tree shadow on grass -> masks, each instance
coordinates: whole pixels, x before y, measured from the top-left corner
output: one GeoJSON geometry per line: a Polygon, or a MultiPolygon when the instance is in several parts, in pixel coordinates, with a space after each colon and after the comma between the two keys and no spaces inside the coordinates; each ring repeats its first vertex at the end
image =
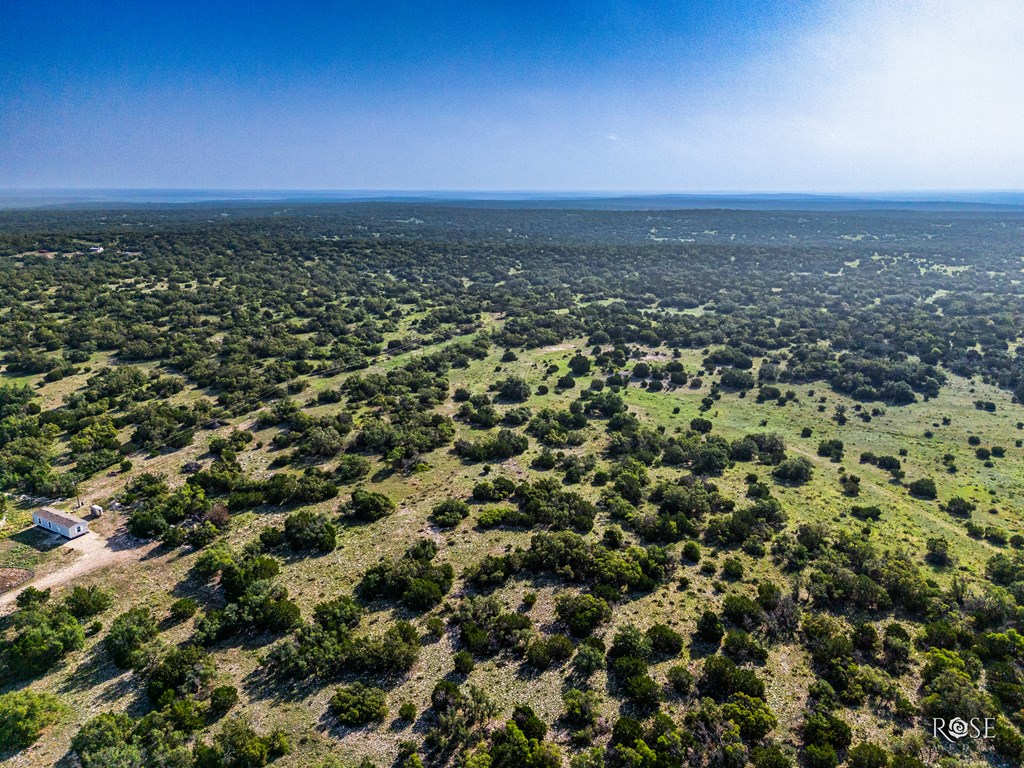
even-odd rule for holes
{"type": "Polygon", "coordinates": [[[409,679],[409,672],[388,676],[369,673],[350,672],[324,676],[312,674],[299,680],[277,674],[268,667],[260,666],[245,676],[241,685],[251,700],[261,700],[277,703],[302,701],[311,697],[326,689],[333,689],[358,682],[390,691],[400,686],[409,679]]]}
{"type": "Polygon", "coordinates": [[[325,686],[320,680],[307,678],[298,680],[277,677],[274,672],[262,666],[258,666],[244,677],[241,683],[243,688],[251,700],[264,700],[277,703],[298,701],[313,695],[321,688],[325,686]]]}
{"type": "Polygon", "coordinates": [[[67,694],[90,690],[126,673],[118,668],[105,656],[101,644],[95,644],[85,656],[71,675],[60,684],[59,689],[61,693],[67,694]]]}
{"type": "Polygon", "coordinates": [[[690,657],[694,660],[703,659],[717,654],[721,646],[721,643],[715,644],[706,641],[695,635],[694,634],[690,647],[690,657]]]}
{"type": "Polygon", "coordinates": [[[75,670],[58,688],[59,694],[71,694],[94,690],[94,699],[98,704],[106,705],[129,703],[125,710],[134,716],[139,716],[149,710],[149,704],[137,674],[129,670],[122,670],[106,657],[101,645],[97,644],[90,651],[75,670]]]}
{"type": "Polygon", "coordinates": [[[47,553],[63,545],[67,540],[57,534],[47,532],[37,527],[30,527],[8,537],[8,540],[17,543],[35,550],[41,553],[47,553]]]}
{"type": "Polygon", "coordinates": [[[194,598],[200,607],[210,607],[209,603],[216,607],[223,607],[219,588],[211,587],[211,578],[198,573],[195,568],[190,568],[185,577],[176,583],[170,592],[174,598],[189,597],[194,598]],[[210,600],[215,594],[218,600],[210,600]]]}

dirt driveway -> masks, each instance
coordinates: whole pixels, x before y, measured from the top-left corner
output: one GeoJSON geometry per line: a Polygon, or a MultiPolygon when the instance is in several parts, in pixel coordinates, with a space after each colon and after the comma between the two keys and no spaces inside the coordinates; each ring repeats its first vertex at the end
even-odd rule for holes
{"type": "Polygon", "coordinates": [[[0,613],[6,613],[22,590],[29,586],[42,590],[53,587],[59,587],[80,577],[106,567],[125,562],[140,560],[159,544],[156,542],[142,542],[120,531],[108,538],[93,531],[63,544],[63,549],[75,551],[74,560],[23,584],[16,588],[0,595],[0,613]]]}

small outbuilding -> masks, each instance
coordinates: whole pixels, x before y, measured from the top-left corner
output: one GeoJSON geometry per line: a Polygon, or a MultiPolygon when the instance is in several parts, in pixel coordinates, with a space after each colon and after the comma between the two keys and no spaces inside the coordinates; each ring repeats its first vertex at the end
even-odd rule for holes
{"type": "Polygon", "coordinates": [[[65,512],[48,507],[44,507],[33,513],[33,522],[36,526],[52,532],[56,532],[68,539],[73,539],[88,532],[88,523],[84,520],[65,512]]]}

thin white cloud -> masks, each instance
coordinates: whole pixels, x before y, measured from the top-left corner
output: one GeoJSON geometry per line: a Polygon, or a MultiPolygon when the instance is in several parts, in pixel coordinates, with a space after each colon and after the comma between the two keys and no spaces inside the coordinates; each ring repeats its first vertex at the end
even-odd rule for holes
{"type": "Polygon", "coordinates": [[[937,0],[930,2],[881,2],[862,4],[835,4],[821,26],[751,65],[746,89],[717,93],[697,119],[682,120],[681,153],[700,163],[700,176],[710,182],[717,164],[734,187],[816,189],[1024,188],[1024,3],[1007,0],[937,0]]]}

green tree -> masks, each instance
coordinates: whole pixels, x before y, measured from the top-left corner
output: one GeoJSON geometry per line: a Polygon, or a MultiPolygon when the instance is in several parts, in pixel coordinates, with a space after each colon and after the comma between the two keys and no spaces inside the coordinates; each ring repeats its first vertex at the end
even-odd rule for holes
{"type": "Polygon", "coordinates": [[[300,510],[291,514],[285,519],[284,530],[284,537],[290,547],[294,550],[315,550],[321,552],[330,552],[335,549],[337,540],[337,532],[335,526],[325,514],[311,510],[300,510]]]}
{"type": "Polygon", "coordinates": [[[358,682],[346,687],[339,688],[331,699],[330,704],[331,711],[342,725],[353,726],[365,725],[371,722],[380,722],[386,718],[388,711],[385,692],[381,689],[358,682]]]}
{"type": "Polygon", "coordinates": [[[114,620],[102,644],[117,666],[124,669],[136,666],[142,662],[140,654],[145,645],[156,637],[158,628],[149,608],[145,606],[138,606],[123,613],[114,620]]]}
{"type": "Polygon", "coordinates": [[[351,494],[351,507],[353,516],[361,521],[372,522],[392,514],[398,506],[391,499],[384,494],[377,492],[367,491],[362,488],[357,488],[351,494]]]}
{"type": "Polygon", "coordinates": [[[23,690],[10,692],[0,696],[0,752],[23,749],[36,741],[44,728],[57,722],[67,708],[57,697],[50,693],[23,690]]]}

